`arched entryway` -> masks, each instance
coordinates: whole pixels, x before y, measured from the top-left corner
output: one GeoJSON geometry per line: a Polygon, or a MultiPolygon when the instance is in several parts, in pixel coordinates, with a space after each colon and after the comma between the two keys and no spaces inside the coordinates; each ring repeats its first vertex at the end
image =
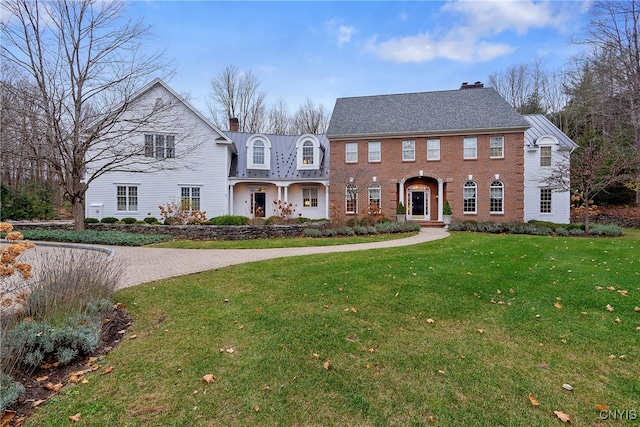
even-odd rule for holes
{"type": "Polygon", "coordinates": [[[444,182],[440,177],[421,176],[401,180],[398,189],[398,200],[402,202],[406,208],[406,219],[417,221],[442,221],[442,214],[445,190],[444,186],[444,182]]]}

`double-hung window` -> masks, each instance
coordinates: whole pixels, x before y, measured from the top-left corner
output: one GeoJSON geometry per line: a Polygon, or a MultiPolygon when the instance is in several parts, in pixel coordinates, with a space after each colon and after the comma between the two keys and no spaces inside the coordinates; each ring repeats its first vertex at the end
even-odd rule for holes
{"type": "Polygon", "coordinates": [[[134,212],[138,210],[138,187],[136,186],[119,185],[116,189],[117,207],[117,212],[134,212]]]}
{"type": "Polygon", "coordinates": [[[402,161],[415,161],[415,141],[413,140],[406,140],[402,142],[402,161]]]}
{"type": "Polygon", "coordinates": [[[381,206],[381,188],[379,184],[375,183],[369,186],[368,193],[368,206],[369,214],[379,214],[381,206]]]}
{"type": "Polygon", "coordinates": [[[552,213],[552,192],[550,188],[540,188],[540,213],[552,213]]]}
{"type": "Polygon", "coordinates": [[[349,143],[345,143],[345,159],[346,163],[357,163],[358,161],[358,143],[356,142],[347,142],[349,143]]]}
{"type": "Polygon", "coordinates": [[[200,187],[181,187],[181,197],[182,209],[188,211],[199,211],[201,206],[200,187]]]}
{"type": "Polygon", "coordinates": [[[153,157],[157,159],[170,158],[175,158],[175,135],[151,134],[145,134],[145,140],[144,153],[145,157],[153,157]]]}
{"type": "Polygon", "coordinates": [[[345,197],[346,201],[345,205],[347,214],[353,214],[357,213],[357,208],[358,190],[356,186],[352,184],[348,184],[346,187],[345,197]]]}
{"type": "Polygon", "coordinates": [[[551,166],[551,157],[552,147],[550,146],[541,146],[540,149],[540,166],[542,167],[546,167],[551,166]]]}
{"type": "Polygon", "coordinates": [[[496,180],[491,183],[490,190],[490,213],[504,213],[504,206],[503,202],[504,198],[504,184],[500,181],[496,180]]]}
{"type": "Polygon", "coordinates": [[[371,162],[380,162],[381,160],[381,143],[379,142],[369,142],[368,145],[369,150],[368,153],[368,161],[371,162]]]}
{"type": "Polygon", "coordinates": [[[302,163],[305,165],[310,165],[314,164],[314,145],[312,141],[306,141],[303,143],[302,150],[302,163]]]}
{"type": "Polygon", "coordinates": [[[463,142],[464,146],[464,150],[463,159],[477,159],[477,137],[465,137],[463,142]]]}
{"type": "Polygon", "coordinates": [[[490,158],[504,158],[504,136],[495,136],[490,138],[490,158]]]}
{"type": "Polygon", "coordinates": [[[463,194],[463,213],[468,214],[477,213],[477,184],[473,181],[468,181],[464,183],[463,194]]]}
{"type": "Polygon", "coordinates": [[[303,188],[303,207],[307,208],[310,207],[318,207],[318,189],[316,188],[303,188]]]}
{"type": "Polygon", "coordinates": [[[440,140],[438,139],[431,139],[427,140],[427,160],[429,161],[433,161],[440,160],[440,140]]]}

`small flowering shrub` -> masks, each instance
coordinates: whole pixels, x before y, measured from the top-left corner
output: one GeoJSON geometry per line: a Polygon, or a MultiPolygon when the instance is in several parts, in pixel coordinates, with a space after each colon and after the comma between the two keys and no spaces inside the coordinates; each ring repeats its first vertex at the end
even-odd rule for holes
{"type": "Polygon", "coordinates": [[[179,203],[172,201],[168,202],[166,205],[159,205],[160,217],[165,225],[183,225],[188,224],[192,225],[199,224],[203,224],[207,223],[206,212],[192,209],[192,204],[186,199],[179,203]]]}

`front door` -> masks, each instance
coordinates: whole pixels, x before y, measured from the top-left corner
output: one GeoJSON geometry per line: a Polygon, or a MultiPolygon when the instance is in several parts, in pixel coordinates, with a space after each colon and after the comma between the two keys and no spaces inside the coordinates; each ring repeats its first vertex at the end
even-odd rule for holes
{"type": "Polygon", "coordinates": [[[429,187],[424,185],[412,185],[407,192],[407,200],[409,200],[409,206],[407,212],[408,214],[407,219],[412,220],[410,219],[430,220],[429,211],[429,187]]]}
{"type": "Polygon", "coordinates": [[[265,192],[252,192],[252,213],[255,218],[265,218],[266,202],[266,196],[265,192]]]}

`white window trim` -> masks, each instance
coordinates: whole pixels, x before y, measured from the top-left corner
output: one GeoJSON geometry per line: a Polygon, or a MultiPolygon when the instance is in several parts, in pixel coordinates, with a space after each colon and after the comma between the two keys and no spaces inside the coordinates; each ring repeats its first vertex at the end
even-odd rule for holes
{"type": "MultiPolygon", "coordinates": [[[[553,213],[553,191],[548,187],[540,187],[539,198],[538,197],[539,207],[539,214],[544,215],[552,215],[553,213]],[[543,190],[547,190],[550,197],[549,197],[548,201],[549,207],[549,211],[547,212],[543,212],[542,207],[542,202],[543,202],[542,198],[543,190]]],[[[544,201],[547,202],[547,200],[544,201]]]]}
{"type": "Polygon", "coordinates": [[[302,170],[318,170],[320,167],[321,159],[320,150],[320,143],[318,139],[315,135],[306,134],[299,137],[296,143],[297,161],[297,169],[302,170]],[[305,164],[303,154],[304,144],[307,142],[311,142],[313,145],[313,162],[310,164],[305,164]]]}
{"type": "Polygon", "coordinates": [[[319,203],[318,196],[319,192],[317,187],[303,187],[302,192],[302,200],[303,198],[302,207],[304,209],[315,209],[319,207],[319,203]],[[304,195],[305,191],[309,191],[309,207],[304,204],[305,199],[304,195]],[[315,190],[315,196],[316,206],[313,206],[313,201],[314,197],[312,197],[315,190]]]}
{"type": "Polygon", "coordinates": [[[189,211],[202,211],[202,191],[203,185],[199,184],[179,184],[180,194],[180,204],[182,207],[182,199],[183,201],[182,191],[185,187],[189,189],[189,195],[188,200],[189,198],[190,207],[189,211]],[[198,201],[199,199],[199,209],[193,209],[192,203],[193,199],[193,189],[199,188],[198,201]]]}
{"type": "Polygon", "coordinates": [[[505,140],[504,136],[491,136],[490,139],[490,145],[489,149],[490,153],[490,158],[493,159],[502,159],[504,158],[505,146],[505,140]],[[501,141],[501,155],[497,156],[495,156],[491,155],[491,151],[493,147],[491,145],[494,139],[500,139],[501,141]]]}
{"type": "Polygon", "coordinates": [[[358,163],[358,143],[356,142],[346,142],[345,145],[345,163],[358,163]],[[355,154],[355,159],[353,160],[349,160],[349,154],[355,154]],[[355,147],[355,151],[349,151],[348,147],[355,147]]]}
{"type": "Polygon", "coordinates": [[[468,160],[473,160],[477,159],[478,149],[478,138],[476,137],[465,137],[463,140],[463,159],[468,160]],[[470,150],[470,147],[466,147],[467,140],[468,142],[472,141],[473,139],[474,143],[474,153],[475,153],[473,157],[470,157],[466,156],[466,149],[469,148],[470,150]]]}
{"type": "Polygon", "coordinates": [[[416,160],[416,141],[414,140],[403,140],[402,143],[402,161],[405,162],[411,162],[416,160]],[[406,158],[405,155],[405,143],[412,143],[413,149],[413,154],[412,158],[406,158]]]}
{"type": "Polygon", "coordinates": [[[540,146],[539,155],[539,166],[542,168],[548,168],[552,166],[553,164],[553,150],[552,146],[548,145],[542,145],[544,146],[540,146]],[[549,164],[542,165],[542,160],[547,158],[547,156],[543,157],[543,149],[548,149],[549,151],[549,157],[548,155],[549,164]]]}
{"type": "Polygon", "coordinates": [[[466,181],[463,187],[463,215],[470,215],[477,214],[478,200],[478,187],[477,182],[470,180],[466,181]],[[465,211],[465,198],[464,191],[467,187],[466,184],[468,183],[469,181],[475,185],[473,187],[469,186],[468,188],[474,188],[475,192],[475,196],[474,209],[473,211],[465,211]]]}
{"type": "Polygon", "coordinates": [[[348,184],[345,188],[345,213],[348,214],[356,214],[358,210],[358,187],[352,184],[348,184]],[[350,200],[354,200],[354,210],[348,210],[347,208],[348,204],[347,201],[350,200]],[[354,195],[353,199],[348,198],[349,192],[351,188],[352,190],[354,195]]]}
{"type": "Polygon", "coordinates": [[[271,163],[271,142],[265,135],[261,134],[257,134],[252,136],[248,139],[246,143],[247,165],[247,169],[269,170],[271,163]],[[264,160],[265,160],[264,164],[254,164],[253,159],[253,150],[254,142],[259,140],[264,142],[264,160]]]}
{"type": "Polygon", "coordinates": [[[427,142],[427,161],[439,161],[441,158],[441,140],[439,139],[428,139],[427,142]],[[429,148],[429,143],[431,142],[437,142],[437,153],[437,157],[430,157],[429,153],[436,150],[435,148],[429,148]]]}
{"type": "Polygon", "coordinates": [[[373,183],[369,185],[368,190],[368,204],[367,208],[368,210],[371,205],[371,200],[376,200],[378,201],[377,206],[378,204],[378,212],[382,212],[382,198],[381,185],[377,183],[373,183]],[[374,199],[371,197],[372,191],[373,190],[377,190],[378,192],[378,199],[374,199]]]}
{"type": "Polygon", "coordinates": [[[118,214],[135,213],[139,212],[140,204],[140,183],[114,183],[115,199],[115,209],[114,211],[118,214]],[[126,210],[118,210],[118,187],[126,187],[126,210]],[[134,187],[136,188],[136,198],[137,210],[130,210],[130,199],[129,188],[134,187]]]}
{"type": "Polygon", "coordinates": [[[501,209],[500,211],[496,211],[492,210],[491,201],[492,197],[491,192],[489,196],[490,205],[490,214],[504,214],[505,194],[505,186],[503,181],[499,180],[495,180],[491,182],[490,188],[490,192],[493,190],[493,188],[499,188],[502,190],[501,199],[501,209]],[[494,182],[498,182],[502,185],[499,187],[494,187],[493,184],[494,182]]]}
{"type": "Polygon", "coordinates": [[[380,163],[381,161],[381,142],[377,141],[372,141],[368,142],[368,162],[371,163],[380,163]],[[371,146],[372,148],[372,144],[377,144],[378,150],[376,151],[372,151],[371,146]],[[372,159],[372,153],[377,153],[378,155],[378,159],[372,159]]]}

